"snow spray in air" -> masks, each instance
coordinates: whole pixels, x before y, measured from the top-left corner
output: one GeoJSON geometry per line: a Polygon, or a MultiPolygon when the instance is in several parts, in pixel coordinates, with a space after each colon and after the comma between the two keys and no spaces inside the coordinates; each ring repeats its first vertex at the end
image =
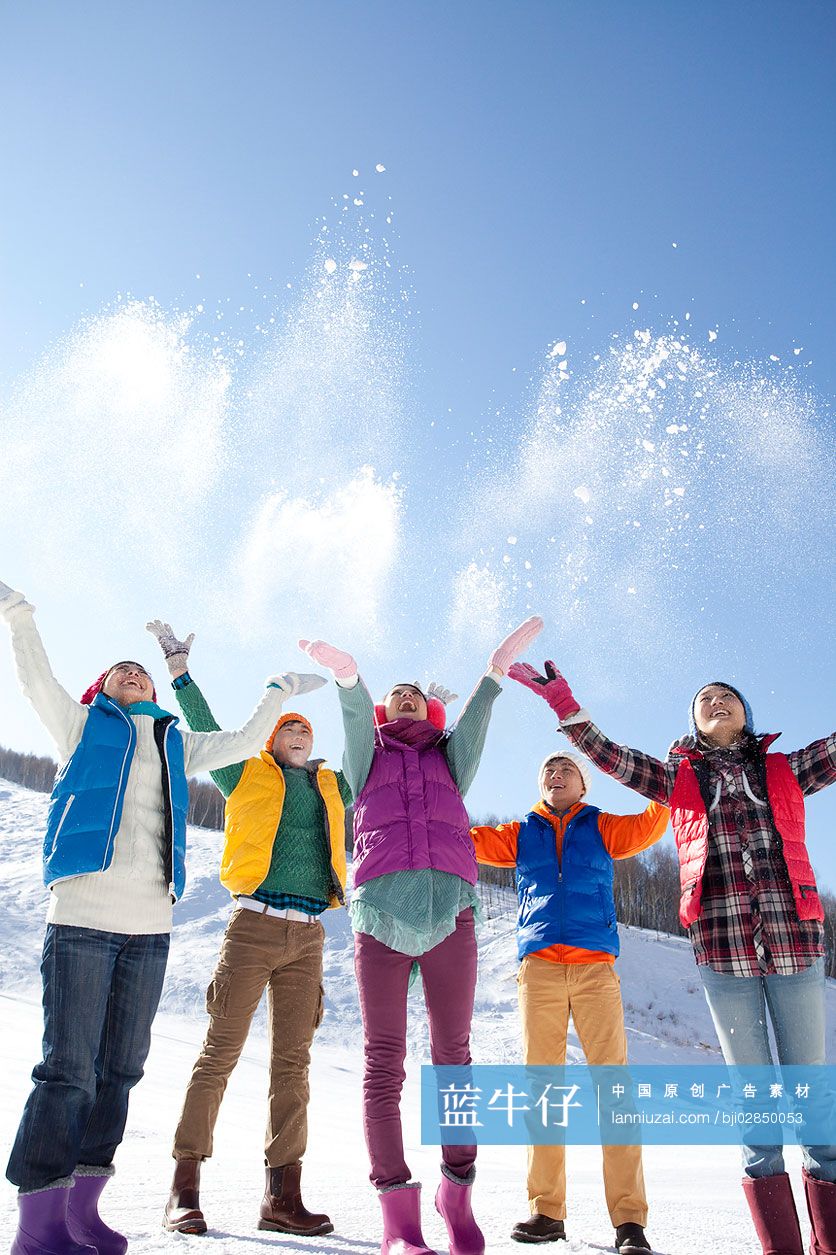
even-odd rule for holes
{"type": "Polygon", "coordinates": [[[813,398],[799,385],[791,369],[724,363],[714,348],[700,349],[684,335],[637,329],[578,370],[571,369],[565,341],[551,348],[511,456],[486,467],[462,506],[469,520],[468,549],[461,554],[450,625],[461,633],[476,630],[480,594],[491,616],[499,609],[512,617],[531,605],[543,609],[569,644],[568,660],[582,653],[585,671],[643,673],[647,683],[669,664],[680,665],[694,647],[704,654],[706,639],[722,637],[732,619],[741,649],[746,648],[746,621],[753,623],[749,643],[764,638],[764,617],[798,646],[809,625],[824,574],[832,571],[834,520],[829,497],[819,486],[833,482],[835,448],[813,398]]]}

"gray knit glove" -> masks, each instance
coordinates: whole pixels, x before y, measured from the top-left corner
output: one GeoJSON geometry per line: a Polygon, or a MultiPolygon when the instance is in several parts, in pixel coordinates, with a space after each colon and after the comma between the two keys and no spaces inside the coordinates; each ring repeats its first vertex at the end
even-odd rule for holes
{"type": "Polygon", "coordinates": [[[23,594],[12,589],[11,587],[0,581],[0,615],[7,618],[7,612],[18,607],[26,610],[33,611],[34,607],[27,602],[23,594]]]}
{"type": "Polygon", "coordinates": [[[459,695],[433,681],[428,687],[426,695],[427,699],[431,698],[435,698],[441,702],[445,707],[457,700],[459,695]]]}
{"type": "Polygon", "coordinates": [[[154,620],[146,623],[146,629],[156,638],[165,658],[168,669],[172,679],[176,679],[188,670],[188,661],[190,649],[195,638],[194,633],[190,633],[186,640],[181,640],[176,637],[170,624],[159,620],[154,620]]]}

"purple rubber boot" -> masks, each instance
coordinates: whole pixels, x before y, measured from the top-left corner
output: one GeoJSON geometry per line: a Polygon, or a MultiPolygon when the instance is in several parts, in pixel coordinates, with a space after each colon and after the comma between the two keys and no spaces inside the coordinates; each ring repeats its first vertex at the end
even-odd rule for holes
{"type": "Polygon", "coordinates": [[[124,1255],[128,1246],[127,1238],[107,1226],[100,1216],[98,1210],[98,1201],[105,1186],[113,1173],[105,1169],[81,1166],[75,1170],[73,1187],[68,1201],[67,1218],[68,1229],[78,1241],[88,1243],[96,1248],[99,1255],[124,1255]]]}
{"type": "Polygon", "coordinates": [[[471,1193],[475,1172],[473,1168],[467,1178],[456,1177],[446,1168],[442,1166],[442,1178],[435,1199],[436,1209],[445,1221],[450,1241],[450,1255],[484,1255],[485,1239],[474,1218],[471,1207],[471,1193]]]}
{"type": "Polygon", "coordinates": [[[96,1247],[77,1242],[68,1229],[67,1218],[68,1199],[71,1191],[67,1186],[18,1194],[19,1214],[18,1229],[12,1244],[10,1255],[97,1255],[96,1247]]]}
{"type": "Polygon", "coordinates": [[[384,1232],[379,1255],[438,1255],[425,1244],[421,1230],[420,1207],[420,1183],[410,1183],[392,1187],[379,1193],[384,1223],[384,1232]]]}

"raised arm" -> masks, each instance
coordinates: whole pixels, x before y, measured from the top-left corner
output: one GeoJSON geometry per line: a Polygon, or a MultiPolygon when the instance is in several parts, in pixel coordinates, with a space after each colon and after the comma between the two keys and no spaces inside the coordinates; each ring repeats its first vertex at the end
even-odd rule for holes
{"type": "Polygon", "coordinates": [[[463,797],[473,783],[482,756],[494,702],[501,692],[498,673],[489,670],[481,679],[467,701],[446,742],[446,758],[455,783],[463,797]]]}
{"type": "MultiPolygon", "coordinates": [[[[172,679],[172,685],[182,714],[190,730],[200,732],[209,732],[221,730],[201,690],[190,674],[188,668],[190,650],[195,638],[192,632],[183,641],[178,638],[169,624],[160,620],[155,620],[146,624],[146,628],[158,641],[172,679]]],[[[245,765],[244,761],[210,772],[211,778],[224,797],[228,798],[241,779],[245,765]]]]}
{"type": "Polygon", "coordinates": [[[473,783],[481,759],[494,702],[501,691],[500,682],[515,658],[526,649],[543,628],[543,620],[537,616],[532,616],[521,624],[494,649],[489,658],[487,670],[469,698],[446,743],[446,756],[454,780],[463,797],[473,783]]]}
{"type": "Polygon", "coordinates": [[[299,640],[299,647],[317,663],[331,671],[337,683],[343,720],[345,740],[342,768],[354,798],[358,797],[369,775],[374,755],[374,703],[365,685],[359,676],[356,662],[351,655],[321,640],[299,640]]]}
{"type": "Polygon", "coordinates": [[[197,732],[183,731],[186,773],[192,775],[202,772],[211,772],[258,755],[280,716],[283,704],[289,698],[298,696],[321,687],[326,682],[322,676],[290,673],[268,679],[266,692],[246,724],[236,731],[197,732]]]}
{"type": "Polygon", "coordinates": [[[55,678],[34,620],[34,608],[22,595],[0,581],[0,614],[10,626],[14,659],[20,686],[55,743],[62,761],[68,759],[80,741],[88,713],[87,709],[71,697],[55,678]]]}
{"type": "Polygon", "coordinates": [[[605,847],[610,855],[615,859],[623,859],[635,855],[648,848],[660,840],[666,830],[670,813],[668,807],[657,802],[651,802],[644,811],[636,815],[616,815],[605,813],[599,814],[599,827],[605,847]]]}
{"type": "Polygon", "coordinates": [[[547,661],[542,675],[527,663],[515,663],[509,670],[509,675],[545,701],[558,717],[561,729],[575,746],[603,771],[650,800],[664,804],[669,802],[679,764],[675,761],[665,763],[640,751],[610,741],[592,722],[573,695],[568,683],[552,662],[547,661]]]}
{"type": "Polygon", "coordinates": [[[511,868],[516,866],[518,836],[520,824],[517,820],[495,826],[483,825],[475,826],[470,829],[471,836],[474,842],[477,862],[494,867],[511,868]]]}
{"type": "Polygon", "coordinates": [[[836,782],[836,732],[817,740],[801,750],[790,752],[787,756],[790,767],[797,779],[803,794],[810,795],[835,782],[836,782]]]}

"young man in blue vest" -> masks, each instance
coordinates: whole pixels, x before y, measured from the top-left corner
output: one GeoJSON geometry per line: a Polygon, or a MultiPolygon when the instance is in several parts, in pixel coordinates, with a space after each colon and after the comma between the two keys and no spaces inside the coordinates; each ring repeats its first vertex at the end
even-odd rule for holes
{"type": "MultiPolygon", "coordinates": [[[[619,947],[613,890],[613,860],[635,855],[660,839],[667,825],[668,808],[653,802],[642,814],[619,816],[604,813],[585,802],[592,780],[584,758],[562,751],[547,758],[539,771],[540,800],[522,821],[471,829],[479,863],[515,869],[519,903],[517,939],[521,965],[518,978],[525,1064],[557,1066],[564,1064],[570,1015],[589,1066],[622,1065],[628,1061],[619,979],[613,966],[619,947]]],[[[602,1146],[606,1201],[621,1255],[640,1255],[651,1250],[644,1233],[647,1211],[640,1146],[602,1146]]],[[[515,1225],[512,1238],[529,1243],[565,1240],[566,1207],[564,1145],[529,1146],[528,1187],[531,1217],[515,1225]]]]}
{"type": "Polygon", "coordinates": [[[285,697],[318,687],[318,677],[282,676],[272,680],[249,722],[237,732],[181,732],[176,717],[158,706],[152,678],[138,662],[122,660],[107,668],[76,702],[55,678],[34,620],[34,607],[19,593],[0,581],[0,617],[9,625],[19,684],[55,742],[62,764],[53,789],[44,842],[44,882],[51,891],[42,963],[44,1020],[43,1059],[37,1066],[7,1168],[7,1178],[19,1188],[19,1226],[11,1251],[17,1255],[124,1255],[128,1238],[104,1223],[98,1212],[99,1198],[114,1172],[113,1159],[125,1131],[130,1090],[142,1077],[168,956],[173,904],[184,889],[188,776],[225,766],[254,751],[278,718],[285,697]]]}

